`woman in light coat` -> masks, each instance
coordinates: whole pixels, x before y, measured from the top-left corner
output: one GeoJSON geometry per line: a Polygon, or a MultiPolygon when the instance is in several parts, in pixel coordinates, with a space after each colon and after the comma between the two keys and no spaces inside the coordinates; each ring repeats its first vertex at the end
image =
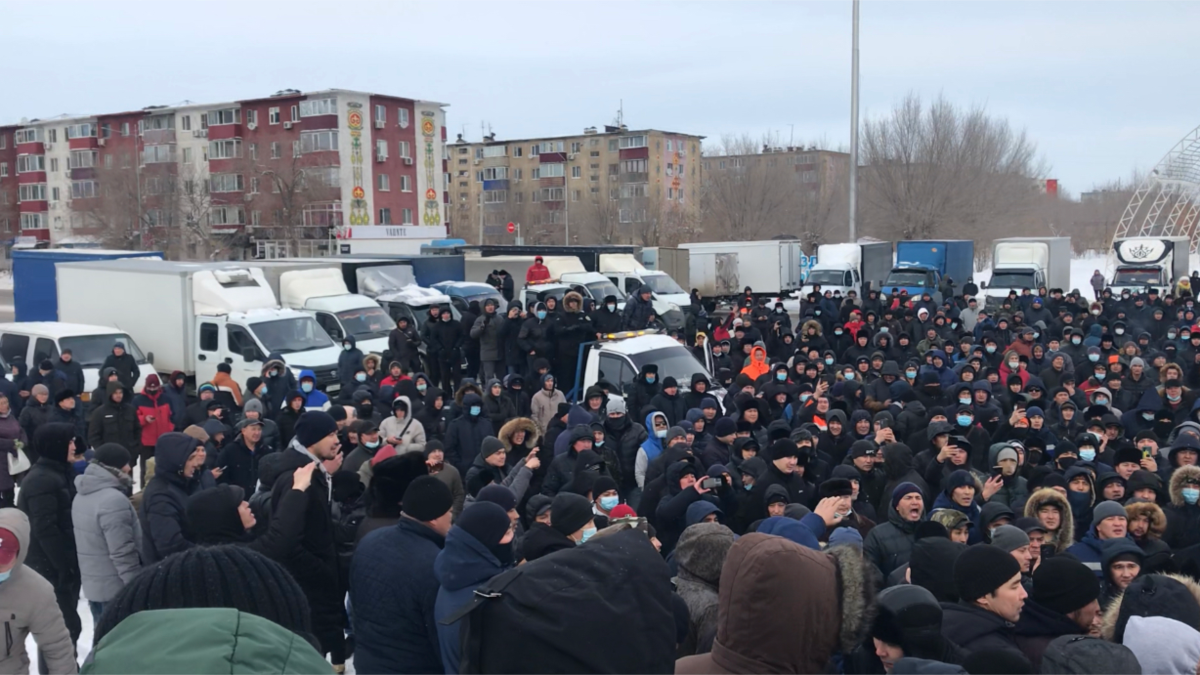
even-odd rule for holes
{"type": "Polygon", "coordinates": [[[549,424],[557,413],[559,403],[566,402],[564,394],[555,387],[556,381],[552,374],[548,373],[542,377],[538,391],[531,397],[531,410],[533,418],[538,424],[542,434],[544,435],[549,424]]]}
{"type": "Polygon", "coordinates": [[[385,443],[392,445],[397,455],[408,452],[425,452],[426,436],[423,425],[413,415],[410,399],[406,396],[402,395],[395,398],[392,404],[392,416],[382,421],[380,425],[380,431],[385,443]]]}

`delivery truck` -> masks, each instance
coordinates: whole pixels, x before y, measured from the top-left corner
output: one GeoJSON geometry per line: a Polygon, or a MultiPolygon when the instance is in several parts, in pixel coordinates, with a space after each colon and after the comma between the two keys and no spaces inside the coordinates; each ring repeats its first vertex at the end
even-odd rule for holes
{"type": "Polygon", "coordinates": [[[818,247],[815,264],[810,264],[802,292],[803,296],[811,293],[817,285],[823,293],[826,289],[844,295],[854,289],[862,298],[869,289],[880,291],[893,266],[893,256],[892,243],[883,241],[862,241],[855,243],[826,244],[818,247]]]}
{"type": "MultiPolygon", "coordinates": [[[[800,240],[767,240],[763,241],[740,241],[684,243],[679,247],[690,251],[689,271],[698,269],[704,273],[717,272],[717,265],[702,263],[698,266],[693,263],[698,255],[724,253],[732,253],[737,255],[737,283],[739,287],[732,293],[713,293],[718,297],[730,297],[741,294],[746,287],[750,287],[754,296],[761,297],[777,297],[800,289],[803,283],[801,264],[802,246],[800,240]]],[[[701,290],[718,286],[720,282],[716,279],[697,279],[693,273],[691,286],[701,290]]]]}
{"type": "Polygon", "coordinates": [[[647,247],[642,249],[641,260],[644,267],[649,270],[663,272],[682,284],[690,279],[690,253],[687,249],[667,247],[647,247]]]}
{"type": "Polygon", "coordinates": [[[1175,283],[1189,274],[1189,257],[1190,241],[1188,237],[1173,236],[1169,237],[1133,237],[1113,240],[1113,248],[1116,259],[1116,266],[1110,286],[1116,294],[1126,289],[1136,293],[1144,292],[1149,288],[1155,288],[1162,296],[1171,292],[1175,283]]]}
{"type": "Polygon", "coordinates": [[[1069,290],[1070,284],[1071,245],[1069,237],[1017,237],[996,239],[993,243],[992,252],[992,277],[981,286],[981,292],[985,297],[985,306],[993,308],[1001,305],[1011,292],[1015,291],[1019,296],[1025,288],[1035,293],[1042,287],[1069,290]]]}
{"type": "Polygon", "coordinates": [[[366,353],[382,354],[387,347],[388,336],[395,323],[376,301],[364,295],[351,292],[346,284],[343,269],[328,264],[289,261],[285,262],[264,261],[256,264],[260,267],[283,307],[310,313],[335,342],[340,342],[346,336],[354,337],[357,348],[366,353]]]}
{"type": "Polygon", "coordinates": [[[300,370],[314,370],[317,387],[331,393],[341,389],[336,372],[340,349],[310,314],[292,309],[281,308],[261,268],[247,266],[245,262],[195,263],[135,259],[128,260],[63,263],[57,264],[59,317],[66,322],[108,326],[132,335],[159,373],[184,372],[192,386],[211,380],[221,362],[231,365],[233,379],[243,384],[251,377],[258,377],[270,354],[279,354],[298,378],[300,370]]]}
{"type": "Polygon", "coordinates": [[[705,298],[731,298],[740,294],[742,290],[740,283],[737,253],[709,251],[689,251],[689,286],[697,290],[705,298]]]}
{"type": "Polygon", "coordinates": [[[122,259],[138,257],[162,259],[162,253],[157,251],[110,250],[98,249],[59,249],[13,249],[12,256],[13,294],[15,319],[19,322],[35,321],[52,322],[58,319],[57,295],[58,289],[55,272],[55,264],[63,262],[75,262],[122,259]]]}
{"type": "Polygon", "coordinates": [[[890,294],[896,289],[918,296],[928,292],[939,305],[943,299],[938,287],[944,277],[950,277],[957,292],[974,273],[974,242],[970,240],[911,240],[896,242],[896,262],[883,285],[883,293],[890,294]]]}

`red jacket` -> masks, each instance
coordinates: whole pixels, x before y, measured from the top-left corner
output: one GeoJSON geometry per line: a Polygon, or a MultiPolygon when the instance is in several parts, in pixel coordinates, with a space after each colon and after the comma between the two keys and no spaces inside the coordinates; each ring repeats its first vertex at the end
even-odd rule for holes
{"type": "Polygon", "coordinates": [[[141,441],[144,447],[153,448],[157,440],[162,434],[174,431],[170,405],[167,399],[162,394],[161,390],[152,395],[143,390],[135,399],[134,403],[141,428],[141,441]],[[154,417],[153,421],[149,421],[148,417],[154,417]]]}
{"type": "Polygon", "coordinates": [[[544,264],[540,263],[536,263],[528,268],[526,276],[526,280],[527,284],[547,281],[551,280],[550,272],[544,264]]]}

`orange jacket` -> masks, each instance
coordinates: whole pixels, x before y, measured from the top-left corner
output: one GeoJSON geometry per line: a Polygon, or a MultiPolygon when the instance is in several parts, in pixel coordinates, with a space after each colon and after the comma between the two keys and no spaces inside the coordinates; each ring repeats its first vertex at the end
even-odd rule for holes
{"type": "Polygon", "coordinates": [[[227,373],[217,372],[211,380],[211,383],[219,389],[231,392],[236,403],[240,407],[243,403],[240,387],[236,381],[227,373]]]}
{"type": "Polygon", "coordinates": [[[750,363],[743,368],[741,373],[750,376],[752,380],[757,380],[757,378],[769,372],[770,368],[766,361],[767,357],[766,349],[756,346],[752,348],[750,359],[750,363]]]}

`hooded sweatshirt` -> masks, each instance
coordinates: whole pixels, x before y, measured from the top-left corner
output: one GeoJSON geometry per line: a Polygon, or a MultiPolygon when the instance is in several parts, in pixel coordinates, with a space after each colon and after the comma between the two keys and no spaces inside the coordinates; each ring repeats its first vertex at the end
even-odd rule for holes
{"type": "Polygon", "coordinates": [[[19,550],[10,577],[0,584],[0,613],[3,617],[8,644],[14,646],[4,650],[0,663],[0,673],[29,673],[31,665],[25,647],[27,635],[33,635],[51,673],[75,673],[77,669],[74,647],[69,633],[62,619],[51,583],[24,564],[30,544],[30,525],[27,516],[15,508],[0,509],[0,527],[13,533],[17,539],[19,550]]]}

